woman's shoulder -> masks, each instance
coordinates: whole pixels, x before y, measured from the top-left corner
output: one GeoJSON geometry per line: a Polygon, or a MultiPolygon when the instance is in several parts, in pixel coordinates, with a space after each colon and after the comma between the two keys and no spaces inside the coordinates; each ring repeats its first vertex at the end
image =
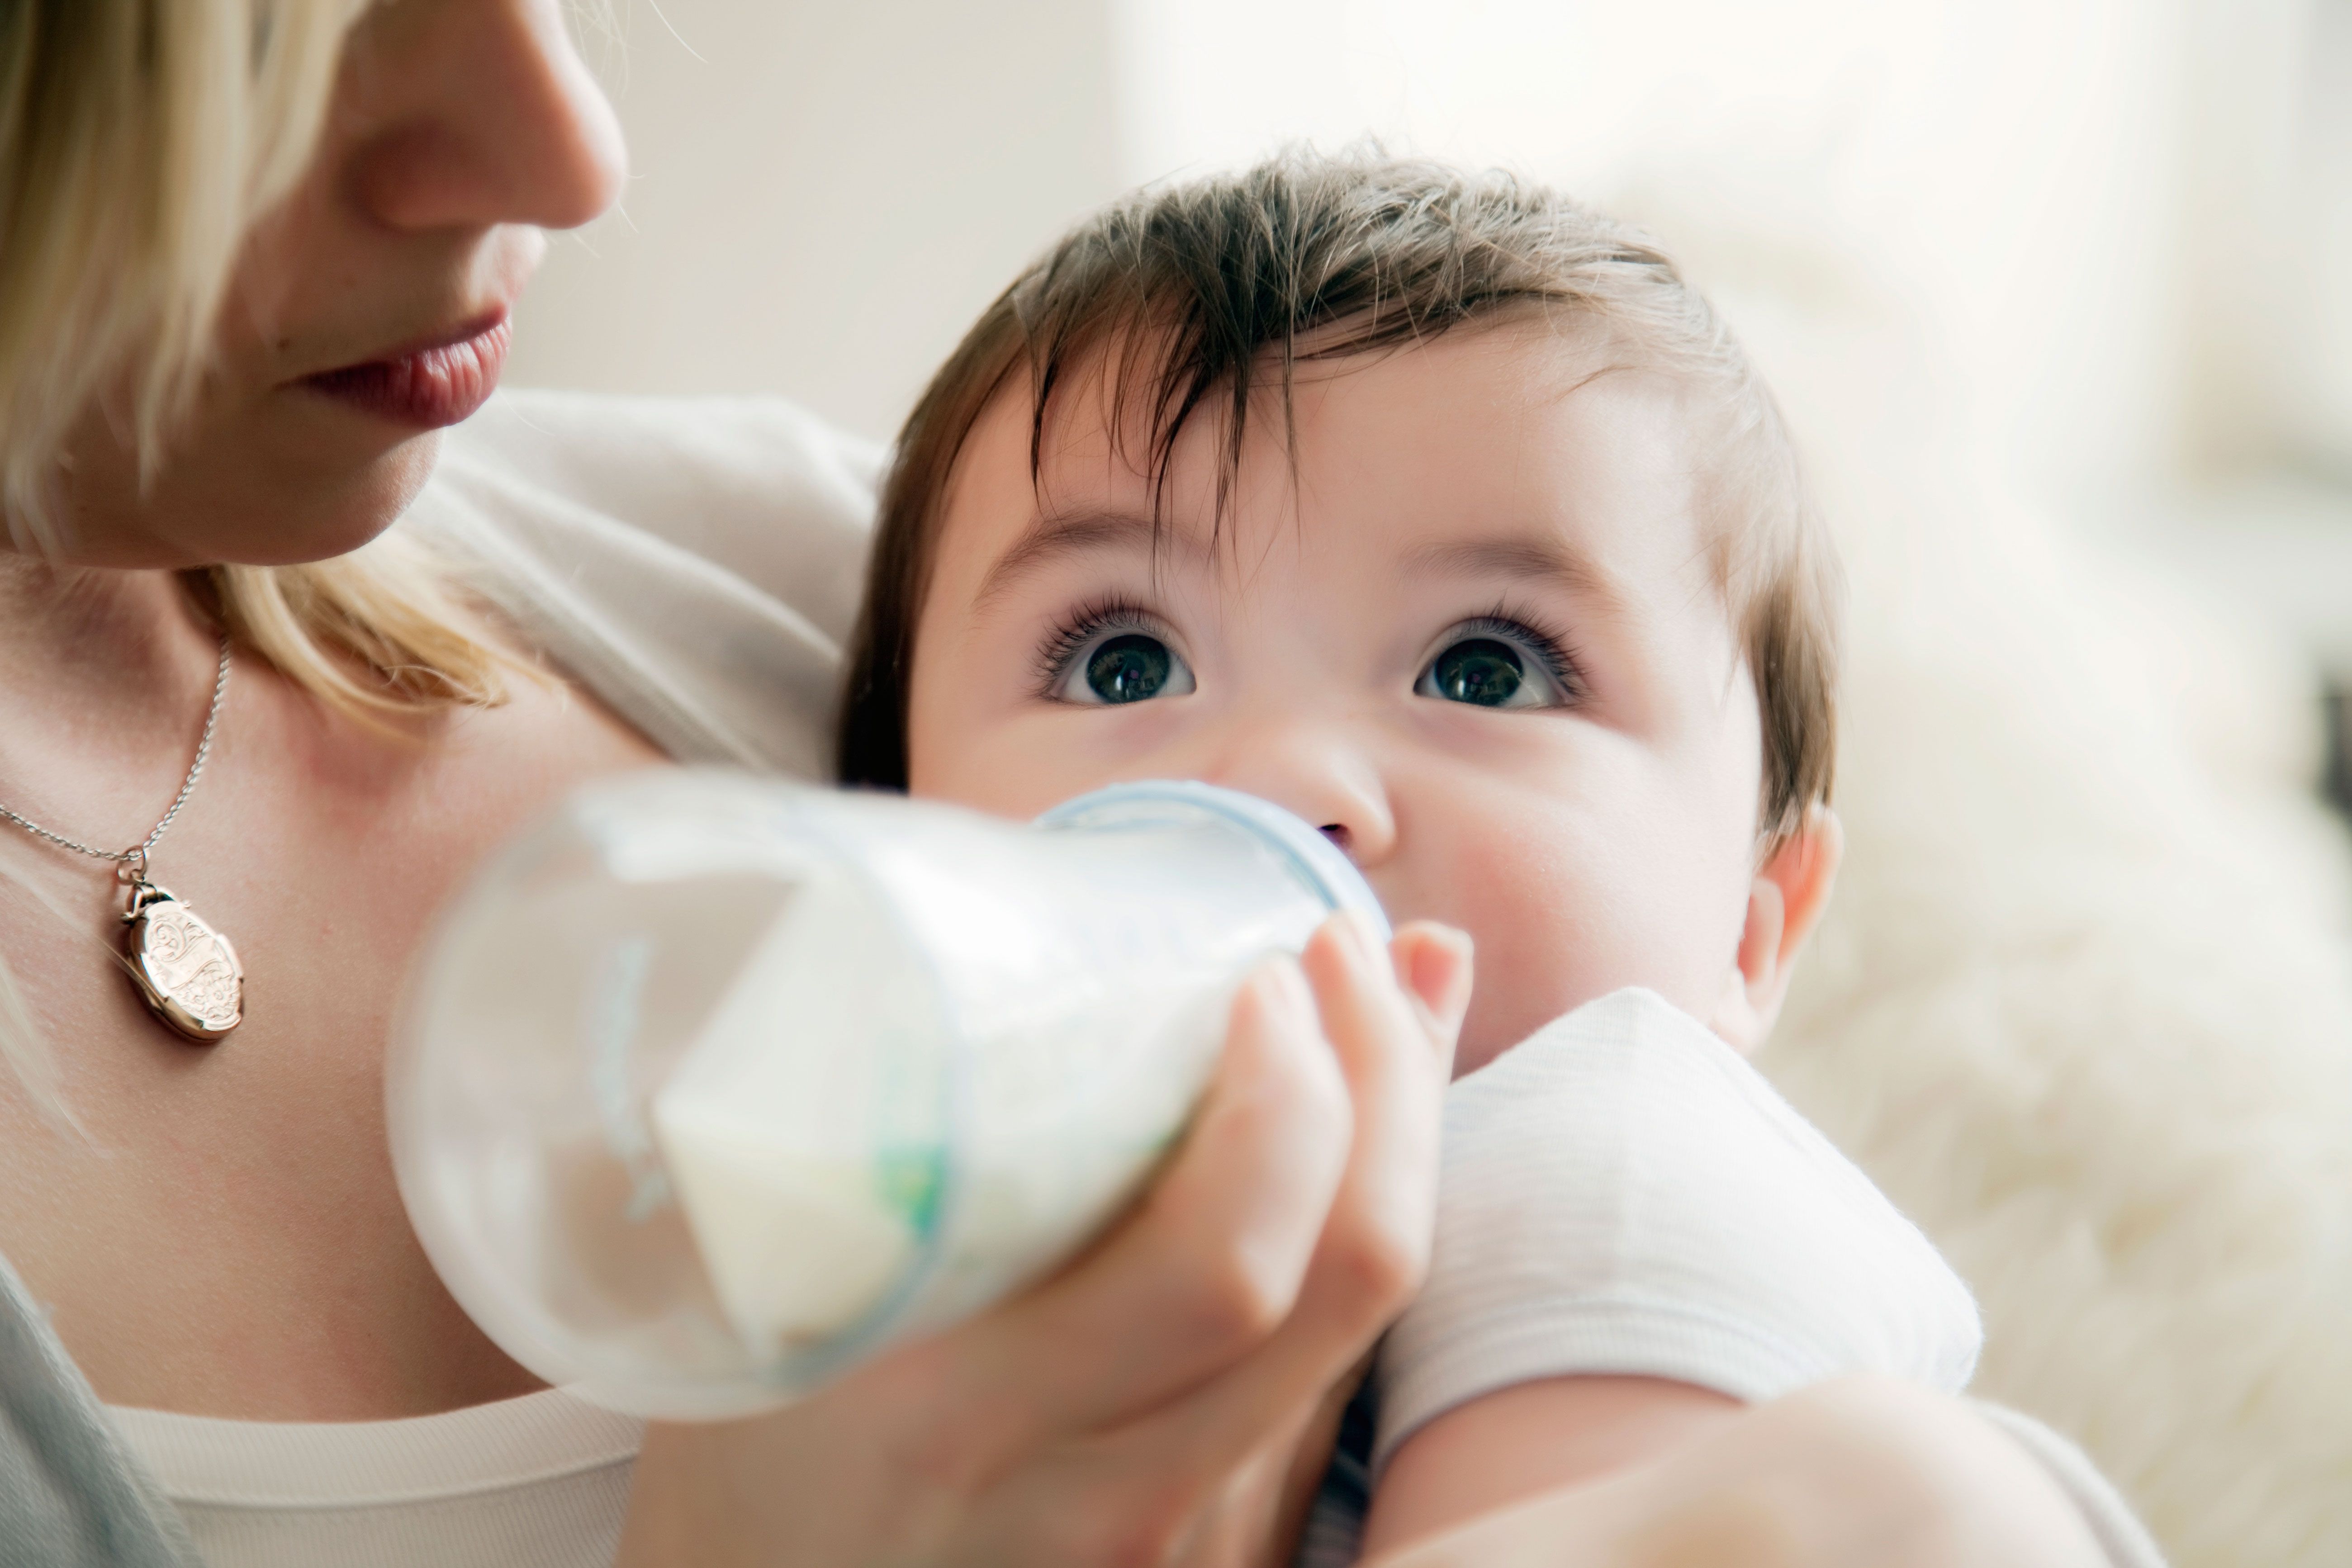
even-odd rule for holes
{"type": "Polygon", "coordinates": [[[469,581],[528,637],[676,758],[829,777],[832,724],[842,657],[860,601],[882,450],[783,401],[771,398],[625,398],[575,393],[505,393],[447,437],[437,468],[402,525],[462,563],[469,581]]]}
{"type": "Polygon", "coordinates": [[[783,399],[765,396],[638,397],[557,391],[500,393],[478,416],[446,434],[438,469],[423,500],[451,491],[478,494],[488,488],[549,512],[582,510],[663,541],[794,602],[855,607],[885,449],[783,399]]]}

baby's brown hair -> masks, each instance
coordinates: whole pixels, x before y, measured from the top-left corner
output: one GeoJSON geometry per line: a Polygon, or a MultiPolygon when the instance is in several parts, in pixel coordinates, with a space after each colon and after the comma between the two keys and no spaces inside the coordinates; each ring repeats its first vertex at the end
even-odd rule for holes
{"type": "Polygon", "coordinates": [[[1243,172],[1149,190],[1107,208],[1071,230],[990,306],[930,382],[904,426],[885,483],[865,603],[854,638],[838,737],[842,783],[904,790],[908,777],[906,727],[915,634],[952,468],[982,412],[1025,371],[1033,475],[1039,469],[1054,396],[1098,367],[1107,378],[1113,441],[1159,489],[1180,432],[1207,405],[1219,421],[1219,521],[1236,476],[1260,373],[1271,370],[1287,434],[1294,365],[1405,347],[1463,325],[1525,316],[1586,330],[1622,363],[1680,377],[1715,427],[1702,433],[1714,566],[1759,693],[1763,745],[1759,835],[1769,846],[1788,836],[1829,792],[1834,765],[1837,564],[1808,502],[1778,405],[1717,315],[1648,237],[1512,176],[1372,155],[1292,152],[1243,172]]]}

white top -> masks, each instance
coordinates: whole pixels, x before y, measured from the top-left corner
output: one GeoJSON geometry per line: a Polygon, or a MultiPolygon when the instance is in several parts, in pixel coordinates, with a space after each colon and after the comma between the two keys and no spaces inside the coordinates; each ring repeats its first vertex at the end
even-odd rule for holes
{"type": "MultiPolygon", "coordinates": [[[[1453,1089],[1435,1272],[1381,1363],[1391,1404],[1383,1447],[1428,1415],[1520,1377],[1644,1368],[1754,1398],[1840,1370],[1873,1366],[1955,1386],[1975,1352],[1973,1308],[1929,1247],[1740,1061],[1655,999],[1628,994],[1606,1030],[1547,1032],[1453,1089]],[[1792,1279],[1771,1247],[1738,1245],[1743,1184],[1811,1215],[1775,1234],[1836,1272],[1819,1280],[1792,1279]],[[1727,1143],[1686,1140],[1647,1153],[1601,1093],[1610,1082],[1625,1110],[1662,1137],[1700,1107],[1727,1143]],[[1635,1178],[1618,1197],[1591,1188],[1591,1178],[1635,1178]],[[1587,1258],[1584,1244],[1606,1234],[1619,1246],[1587,1258]]],[[[472,561],[480,588],[571,673],[679,761],[728,763],[806,778],[825,777],[840,653],[857,607],[880,453],[771,399],[638,400],[509,392],[449,435],[438,472],[402,524],[472,561]]],[[[617,1535],[638,1426],[556,1391],[414,1421],[332,1425],[265,1425],[118,1409],[116,1426],[184,1514],[211,1568],[335,1563],[386,1568],[607,1568],[617,1535]]],[[[2012,1412],[2000,1415],[2077,1500],[2118,1564],[2158,1563],[2135,1521],[2072,1447],[2012,1412]]]]}
{"type": "Polygon", "coordinates": [[[643,1423],[552,1391],[417,1419],[337,1424],[279,1424],[213,1419],[110,1406],[117,1429],[159,1479],[211,1568],[577,1568],[611,1563],[617,1546],[643,1423]]]}
{"type": "Polygon", "coordinates": [[[436,475],[400,525],[478,563],[475,584],[560,664],[673,757],[829,782],[842,653],[858,609],[882,452],[772,398],[618,399],[575,393],[503,394],[449,436],[436,475]]]}
{"type": "Polygon", "coordinates": [[[1884,1373],[1957,1394],[1971,1377],[1983,1338],[1973,1298],[1929,1241],[1743,1058],[1703,1026],[1647,990],[1625,989],[1577,1009],[1454,1085],[1447,1098],[1434,1248],[1429,1282],[1386,1338],[1379,1363],[1381,1406],[1376,1467],[1418,1426],[1452,1406],[1510,1384],[1565,1373],[1643,1374],[1694,1384],[1755,1403],[1845,1373],[1884,1373]]]}

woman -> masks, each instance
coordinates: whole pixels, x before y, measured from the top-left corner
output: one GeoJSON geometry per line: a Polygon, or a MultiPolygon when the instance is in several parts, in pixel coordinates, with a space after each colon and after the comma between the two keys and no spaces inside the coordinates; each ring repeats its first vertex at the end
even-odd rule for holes
{"type": "MultiPolygon", "coordinates": [[[[585,222],[618,191],[618,133],[544,0],[49,0],[0,11],[0,446],[9,548],[0,560],[0,1563],[192,1563],[191,1523],[214,1567],[297,1560],[467,1563],[1269,1562],[1293,1530],[1349,1371],[1412,1287],[1425,1247],[1437,1107],[1465,978],[1459,948],[1428,932],[1377,973],[1324,941],[1305,960],[1326,1030],[1265,977],[1245,995],[1209,1110],[1134,1220],[1047,1288],[776,1415],[726,1426],[637,1427],[541,1388],[457,1310],[408,1231],[383,1145],[380,1062],[397,978],[430,913],[488,848],[579,780],[671,757],[813,771],[859,552],[871,456],[788,411],[539,400],[474,426],[432,483],[436,437],[487,399],[543,230],[585,222]],[[116,959],[126,903],[156,967],[134,986],[116,959]]],[[[1423,1560],[2081,1563],[2103,1561],[2065,1498],[2018,1447],[1956,1405],[1859,1385],[1769,1406],[1672,1463],[1488,1519],[1423,1560]]]]}

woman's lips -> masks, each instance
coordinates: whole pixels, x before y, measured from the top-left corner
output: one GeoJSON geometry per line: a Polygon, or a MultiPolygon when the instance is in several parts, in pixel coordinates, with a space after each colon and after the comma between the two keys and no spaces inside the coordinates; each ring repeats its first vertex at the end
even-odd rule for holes
{"type": "Polygon", "coordinates": [[[380,360],[340,368],[303,378],[301,384],[384,419],[425,430],[458,424],[478,410],[495,390],[512,334],[503,311],[494,319],[462,329],[464,336],[380,360]]]}

